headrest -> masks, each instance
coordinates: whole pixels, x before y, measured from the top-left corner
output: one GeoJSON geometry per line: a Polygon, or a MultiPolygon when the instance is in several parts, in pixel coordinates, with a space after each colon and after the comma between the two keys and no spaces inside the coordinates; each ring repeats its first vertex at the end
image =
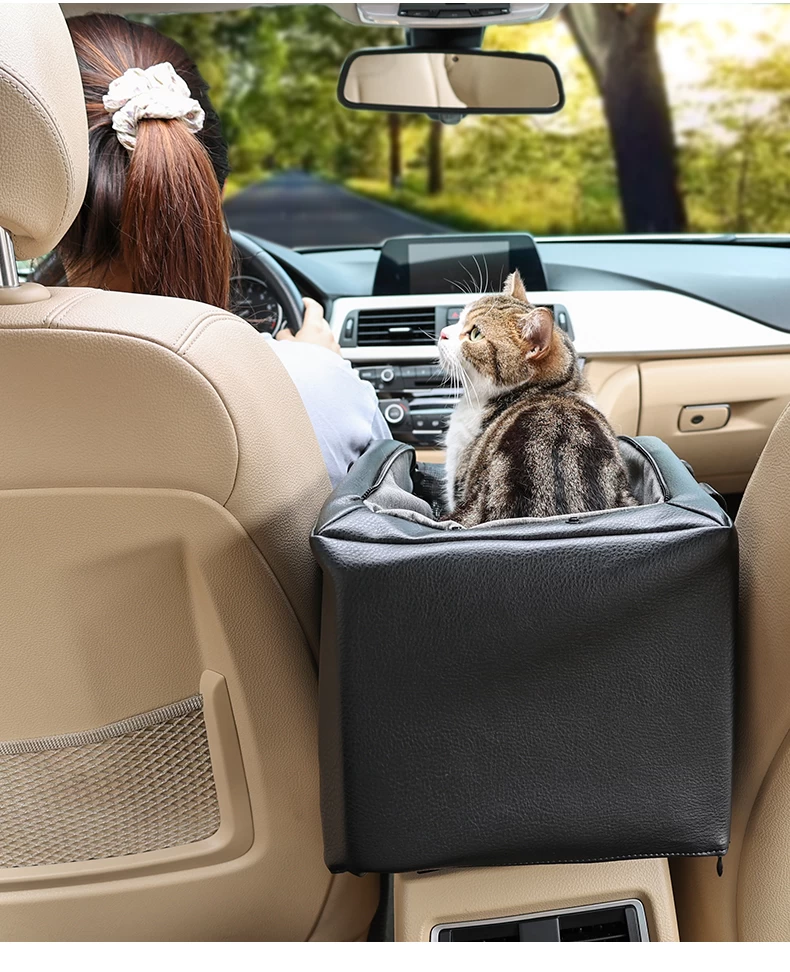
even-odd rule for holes
{"type": "Polygon", "coordinates": [[[0,4],[0,226],[12,234],[18,259],[27,259],[47,253],[59,242],[76,216],[84,198],[88,167],[88,143],[87,118],[78,66],[71,39],[59,6],[53,3],[31,4],[0,4]]]}

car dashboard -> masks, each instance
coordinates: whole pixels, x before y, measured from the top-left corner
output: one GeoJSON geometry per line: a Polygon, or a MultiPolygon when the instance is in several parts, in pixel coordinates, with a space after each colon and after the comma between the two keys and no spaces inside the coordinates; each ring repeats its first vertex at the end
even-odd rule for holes
{"type": "MultiPolygon", "coordinates": [[[[598,405],[620,434],[658,435],[693,466],[697,475],[725,494],[742,492],[776,420],[790,400],[790,252],[784,239],[736,237],[537,239],[547,289],[529,292],[532,303],[552,306],[557,322],[572,336],[598,405]]],[[[322,301],[345,358],[376,388],[381,409],[395,437],[416,446],[425,458],[440,460],[443,434],[459,393],[438,369],[436,340],[442,327],[457,320],[463,306],[477,295],[458,291],[413,294],[373,295],[380,250],[371,247],[299,252],[265,243],[304,293],[322,301]]]]}

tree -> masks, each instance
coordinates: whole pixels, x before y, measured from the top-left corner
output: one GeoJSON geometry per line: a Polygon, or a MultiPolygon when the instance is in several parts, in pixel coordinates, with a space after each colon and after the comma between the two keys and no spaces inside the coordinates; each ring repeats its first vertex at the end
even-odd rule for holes
{"type": "Polygon", "coordinates": [[[781,37],[769,44],[767,32],[764,51],[759,60],[753,61],[725,57],[714,60],[704,86],[706,119],[701,122],[697,112],[693,130],[685,133],[682,159],[687,201],[695,224],[704,231],[729,232],[785,232],[790,222],[790,186],[786,172],[790,148],[790,58],[781,37]]]}
{"type": "Polygon", "coordinates": [[[388,113],[389,155],[389,183],[391,188],[395,189],[400,186],[402,179],[401,123],[401,116],[397,113],[388,113]]]}
{"type": "Polygon", "coordinates": [[[444,126],[441,121],[433,120],[430,123],[428,138],[428,174],[427,189],[430,196],[440,193],[443,188],[442,139],[444,126]]]}
{"type": "Polygon", "coordinates": [[[679,186],[676,146],[668,100],[657,47],[656,30],[661,4],[639,3],[629,4],[573,3],[565,6],[563,16],[594,78],[602,98],[615,158],[625,229],[632,233],[681,232],[687,230],[687,217],[679,186]]]}
{"type": "Polygon", "coordinates": [[[262,177],[269,161],[275,159],[281,168],[303,168],[338,179],[376,174],[384,166],[388,128],[386,116],[375,112],[351,111],[341,106],[336,97],[337,77],[346,55],[355,48],[402,41],[402,30],[383,27],[372,34],[368,28],[348,24],[327,7],[317,3],[159,16],[144,15],[145,19],[185,46],[211,85],[211,98],[221,117],[235,175],[245,181],[262,177]]]}

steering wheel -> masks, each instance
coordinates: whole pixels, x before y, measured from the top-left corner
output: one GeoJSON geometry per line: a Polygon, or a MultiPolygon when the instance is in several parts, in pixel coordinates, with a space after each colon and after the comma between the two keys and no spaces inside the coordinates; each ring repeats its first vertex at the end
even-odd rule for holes
{"type": "Polygon", "coordinates": [[[304,311],[302,296],[291,278],[277,261],[259,244],[241,232],[231,231],[231,238],[242,259],[247,262],[249,269],[263,279],[282,308],[284,317],[288,320],[288,329],[295,334],[301,327],[304,311]]]}

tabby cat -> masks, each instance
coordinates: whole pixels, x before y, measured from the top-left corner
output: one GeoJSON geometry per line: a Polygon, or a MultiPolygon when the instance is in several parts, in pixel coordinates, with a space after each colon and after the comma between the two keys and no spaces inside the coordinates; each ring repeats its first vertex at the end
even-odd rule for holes
{"type": "Polygon", "coordinates": [[[592,404],[590,389],[580,369],[572,341],[555,325],[551,310],[530,304],[521,278],[517,271],[508,277],[502,294],[484,295],[467,305],[458,324],[443,329],[439,342],[440,359],[445,370],[463,385],[464,394],[452,414],[446,441],[447,492],[450,517],[466,526],[507,518],[544,517],[635,505],[615,434],[606,419],[592,404]]]}

